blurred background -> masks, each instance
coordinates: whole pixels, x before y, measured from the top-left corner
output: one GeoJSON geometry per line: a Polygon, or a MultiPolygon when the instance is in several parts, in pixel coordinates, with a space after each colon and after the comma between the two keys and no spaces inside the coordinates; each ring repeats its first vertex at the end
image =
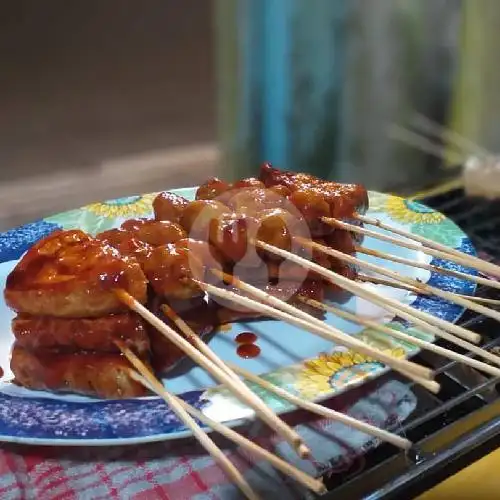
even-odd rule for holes
{"type": "Polygon", "coordinates": [[[451,149],[445,140],[434,146],[393,126],[408,127],[419,113],[492,151],[500,151],[498,121],[500,80],[496,55],[500,34],[500,2],[493,0],[133,0],[19,0],[1,5],[0,34],[0,230],[96,200],[156,190],[195,185],[214,174],[233,178],[254,173],[261,161],[270,161],[283,168],[306,171],[341,181],[363,182],[371,189],[407,194],[439,184],[457,176],[456,168],[471,151],[451,149]]]}

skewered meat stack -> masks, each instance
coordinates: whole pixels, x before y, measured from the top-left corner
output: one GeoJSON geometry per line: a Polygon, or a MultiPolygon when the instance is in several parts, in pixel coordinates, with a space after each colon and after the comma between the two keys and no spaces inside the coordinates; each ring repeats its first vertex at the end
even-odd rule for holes
{"type": "Polygon", "coordinates": [[[295,236],[305,237],[350,254],[354,253],[355,238],[350,232],[336,229],[322,221],[322,216],[349,219],[367,209],[367,193],[363,187],[323,181],[308,175],[282,172],[266,164],[262,167],[259,178],[244,179],[232,184],[213,178],[198,188],[194,202],[168,192],[158,194],[153,204],[155,219],[128,220],[119,228],[103,232],[93,238],[80,231],[57,232],[36,244],[20,261],[9,277],[5,293],[6,303],[18,313],[12,324],[16,340],[11,365],[18,384],[35,389],[68,390],[105,397],[132,397],[143,392],[121,369],[123,362],[114,341],[124,339],[133,351],[162,374],[184,355],[153,328],[147,327],[132,313],[126,311],[113,294],[113,287],[122,288],[168,323],[162,312],[162,303],[168,303],[179,313],[197,334],[202,336],[214,331],[217,326],[244,318],[259,318],[258,312],[244,310],[235,310],[226,304],[208,300],[198,282],[215,280],[210,270],[217,269],[241,279],[273,295],[310,310],[302,301],[294,301],[298,295],[322,301],[329,284],[312,272],[256,247],[254,241],[261,241],[305,256],[327,268],[355,280],[356,270],[334,258],[314,252],[296,242],[295,236]],[[101,379],[103,372],[111,380],[106,387],[101,379]]]}
{"type": "Polygon", "coordinates": [[[112,340],[119,337],[142,359],[149,361],[149,339],[144,324],[140,318],[126,309],[116,298],[112,288],[119,286],[127,290],[134,298],[142,303],[146,302],[147,282],[143,272],[137,262],[121,256],[118,251],[91,238],[80,230],[53,233],[33,246],[21,260],[8,277],[5,292],[6,303],[18,313],[11,326],[16,339],[12,353],[11,366],[18,384],[34,389],[67,391],[96,395],[103,398],[136,397],[145,393],[142,386],[128,377],[127,364],[112,340]]]}
{"type": "MultiPolygon", "coordinates": [[[[288,288],[282,282],[298,286],[299,301],[327,311],[335,309],[303,296],[310,292],[322,294],[327,284],[335,283],[357,295],[380,305],[427,330],[499,366],[499,358],[471,343],[481,340],[475,333],[421,311],[417,314],[408,306],[388,298],[382,299],[353,281],[357,273],[335,259],[365,266],[350,254],[354,253],[355,232],[372,236],[371,231],[340,221],[365,222],[408,237],[404,231],[363,216],[368,201],[365,188],[322,181],[309,175],[284,173],[264,164],[259,179],[245,179],[231,185],[214,178],[200,187],[193,203],[170,193],[161,193],[154,202],[155,220],[133,220],[93,238],[80,231],[57,231],[31,248],[9,275],[5,292],[6,303],[18,313],[12,324],[16,340],[10,365],[18,383],[32,389],[67,390],[109,398],[141,396],[145,387],[162,397],[249,498],[258,498],[241,475],[187,413],[265,459],[318,494],[325,491],[323,484],[266,452],[169,393],[151,371],[149,361],[158,362],[157,371],[163,371],[185,353],[218,380],[291,445],[302,459],[310,456],[310,450],[299,435],[276,415],[240,380],[239,375],[314,413],[346,424],[407,450],[412,442],[300,398],[252,374],[223,362],[196,334],[203,334],[203,325],[215,326],[257,312],[279,319],[378,360],[431,391],[440,390],[431,369],[393,356],[350,336],[276,297],[288,288]],[[206,283],[211,270],[238,290],[248,291],[250,298],[206,283]],[[210,309],[205,293],[252,309],[238,312],[219,304],[210,309]],[[166,313],[180,334],[157,317],[166,303],[166,313]],[[190,325],[175,313],[195,311],[190,325]],[[311,248],[321,250],[305,259],[299,255],[311,248]],[[198,314],[199,309],[213,313],[209,322],[198,314]],[[306,269],[305,286],[297,276],[306,269]],[[147,332],[141,318],[155,327],[147,332]],[[299,230],[305,225],[309,240],[299,230]]],[[[339,310],[340,316],[499,377],[500,369],[450,350],[339,310]]],[[[498,276],[500,268],[445,247],[437,255],[434,242],[421,241],[427,253],[469,263],[477,268],[491,267],[498,276]]],[[[441,290],[439,295],[468,307],[483,307],[441,290]]],[[[500,321],[500,314],[492,310],[485,311],[500,321]]],[[[296,288],[286,299],[293,302],[296,288]]]]}

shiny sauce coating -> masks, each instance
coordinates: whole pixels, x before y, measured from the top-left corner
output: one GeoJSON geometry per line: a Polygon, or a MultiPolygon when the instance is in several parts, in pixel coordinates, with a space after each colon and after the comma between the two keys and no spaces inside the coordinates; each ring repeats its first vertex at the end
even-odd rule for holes
{"type": "Polygon", "coordinates": [[[239,334],[238,334],[235,340],[239,344],[252,344],[256,342],[258,337],[252,332],[243,332],[239,334]]]}
{"type": "Polygon", "coordinates": [[[127,284],[124,275],[130,264],[125,261],[117,250],[111,247],[91,238],[83,232],[78,230],[71,231],[58,231],[34,245],[18,264],[7,278],[7,288],[20,290],[38,287],[50,289],[56,289],[74,280],[91,279],[95,280],[101,288],[125,287],[127,284]]]}
{"type": "Polygon", "coordinates": [[[245,359],[252,359],[257,357],[260,355],[261,351],[260,347],[255,344],[242,344],[238,346],[237,351],[238,356],[245,359]]]}
{"type": "Polygon", "coordinates": [[[260,347],[254,343],[258,340],[257,334],[250,332],[242,332],[236,336],[235,340],[238,345],[236,352],[239,357],[246,359],[250,359],[258,357],[260,355],[261,351],[260,347]]]}

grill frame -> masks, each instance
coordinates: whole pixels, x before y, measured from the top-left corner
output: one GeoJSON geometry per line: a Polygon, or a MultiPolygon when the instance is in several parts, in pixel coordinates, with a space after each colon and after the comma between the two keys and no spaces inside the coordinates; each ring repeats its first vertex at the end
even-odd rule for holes
{"type": "MultiPolygon", "coordinates": [[[[414,360],[435,369],[442,389],[439,395],[433,396],[422,388],[409,384],[417,395],[420,406],[409,419],[402,424],[395,424],[391,430],[403,433],[416,444],[409,453],[401,452],[386,444],[382,444],[362,456],[346,470],[335,472],[335,464],[322,475],[329,491],[322,499],[344,498],[382,500],[405,498],[414,498],[500,446],[500,397],[500,380],[480,373],[457,362],[440,359],[430,353],[422,352],[414,360]]],[[[500,227],[500,202],[468,198],[461,188],[420,201],[441,212],[457,223],[471,239],[481,257],[487,260],[500,262],[500,234],[495,237],[495,227],[500,227]]],[[[498,322],[468,310],[458,323],[481,334],[484,340],[482,346],[488,349],[500,348],[500,336],[495,334],[498,322]]],[[[478,286],[476,295],[489,298],[500,299],[500,290],[478,286]]],[[[384,382],[388,378],[400,378],[391,372],[379,381],[384,382]]],[[[442,346],[457,348],[441,341],[442,346]]]]}

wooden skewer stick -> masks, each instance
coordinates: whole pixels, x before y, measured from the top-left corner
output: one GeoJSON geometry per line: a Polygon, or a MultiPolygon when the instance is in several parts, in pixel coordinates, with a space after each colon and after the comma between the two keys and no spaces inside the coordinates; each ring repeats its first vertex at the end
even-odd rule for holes
{"type": "MultiPolygon", "coordinates": [[[[259,241],[259,244],[262,248],[295,262],[321,275],[333,283],[345,289],[351,293],[357,295],[418,326],[424,330],[459,346],[490,361],[496,365],[500,365],[500,357],[490,352],[445,331],[416,315],[414,313],[423,313],[408,306],[386,297],[381,297],[377,294],[364,288],[359,284],[349,279],[328,270],[314,263],[296,255],[268,244],[259,241]]],[[[429,316],[437,325],[449,323],[426,313],[421,315],[424,317],[429,316]]],[[[480,336],[471,331],[464,329],[470,337],[480,339],[480,336]]],[[[457,326],[450,323],[448,325],[457,326]]]]}
{"type": "MultiPolygon", "coordinates": [[[[398,436],[379,429],[376,427],[357,420],[353,418],[332,410],[327,409],[319,405],[305,401],[294,395],[267,382],[259,377],[252,375],[252,380],[247,376],[245,371],[237,366],[229,362],[223,363],[220,359],[216,357],[219,362],[229,368],[230,373],[237,373],[277,394],[298,406],[306,409],[320,415],[337,420],[356,429],[384,440],[404,449],[411,447],[411,442],[398,436]]],[[[183,330],[188,338],[197,337],[190,327],[167,305],[166,313],[176,324],[179,328],[183,323],[183,330]]]]}
{"type": "MultiPolygon", "coordinates": [[[[443,146],[435,143],[428,138],[423,136],[420,134],[399,125],[390,125],[388,132],[389,138],[405,143],[406,145],[411,146],[437,158],[444,160],[446,156],[443,146]]],[[[458,161],[462,162],[467,159],[463,153],[454,151],[454,156],[458,161]]]]}
{"type": "MultiPolygon", "coordinates": [[[[322,481],[311,476],[261,447],[225,425],[210,418],[195,408],[176,396],[170,393],[186,410],[186,411],[212,429],[259,457],[271,463],[274,467],[303,485],[318,494],[323,494],[327,491],[322,481]]],[[[151,388],[146,380],[140,375],[133,371],[130,376],[141,383],[146,387],[151,390],[151,388]]],[[[152,391],[157,393],[160,397],[164,396],[158,392],[152,391]]]]}
{"type": "MultiPolygon", "coordinates": [[[[426,291],[415,287],[391,280],[381,278],[373,276],[358,274],[358,280],[362,282],[369,282],[374,284],[378,284],[395,288],[399,288],[416,294],[420,294],[429,296],[433,294],[426,291]]],[[[500,300],[460,294],[453,294],[466,298],[475,302],[499,306],[500,304],[500,300]]]]}
{"type": "Polygon", "coordinates": [[[190,342],[215,364],[219,366],[223,370],[230,376],[239,380],[239,378],[234,371],[229,368],[227,364],[218,357],[207,345],[175,311],[167,304],[163,304],[161,307],[163,311],[174,323],[190,342]]]}
{"type": "Polygon", "coordinates": [[[461,294],[456,294],[459,295],[459,296],[469,298],[469,300],[472,300],[476,302],[481,303],[487,304],[495,306],[500,306],[500,300],[474,296],[468,296],[461,294]]]}
{"type": "Polygon", "coordinates": [[[355,248],[357,252],[398,263],[412,267],[414,267],[455,277],[461,279],[471,281],[477,284],[487,286],[498,289],[500,289],[500,282],[479,276],[474,276],[463,272],[447,269],[430,264],[416,261],[402,257],[371,249],[361,246],[356,246],[355,248]]]}
{"type": "Polygon", "coordinates": [[[413,126],[434,137],[443,138],[457,148],[462,150],[467,156],[474,154],[485,159],[489,158],[493,156],[489,151],[475,143],[469,139],[419,113],[416,113],[413,118],[412,121],[413,126]]]}
{"type": "Polygon", "coordinates": [[[262,459],[266,460],[271,463],[274,467],[295,480],[309,489],[319,494],[323,494],[327,491],[322,481],[311,476],[261,447],[225,425],[210,418],[195,408],[165,389],[161,390],[159,386],[151,387],[151,385],[145,377],[136,372],[131,370],[130,373],[131,378],[142,384],[148,389],[155,393],[161,398],[166,399],[165,393],[178,402],[189,414],[228,439],[262,459]]]}
{"type": "MultiPolygon", "coordinates": [[[[412,293],[429,296],[433,295],[430,292],[399,282],[392,280],[384,279],[376,276],[368,275],[358,274],[358,281],[363,282],[367,282],[401,289],[406,290],[412,293]]],[[[474,302],[487,304],[496,306],[500,306],[500,300],[467,295],[454,293],[454,295],[465,298],[474,302]]]]}
{"type": "Polygon", "coordinates": [[[199,442],[240,489],[249,500],[259,500],[260,497],[256,494],[242,475],[234,465],[215,444],[177,400],[164,390],[163,386],[151,373],[148,369],[135,354],[122,343],[118,341],[116,343],[122,352],[134,367],[146,380],[148,385],[154,389],[166,402],[181,421],[188,427],[199,442]]]}
{"type": "Polygon", "coordinates": [[[341,260],[360,267],[370,270],[379,274],[401,282],[423,291],[444,299],[494,319],[500,322],[500,312],[469,300],[456,294],[438,288],[408,277],[402,275],[379,265],[364,261],[360,259],[337,250],[304,238],[296,238],[301,244],[317,250],[341,260]]]}
{"type": "Polygon", "coordinates": [[[406,199],[416,201],[432,197],[441,195],[457,189],[463,188],[464,184],[464,180],[462,175],[461,174],[457,177],[447,181],[444,181],[438,185],[427,189],[421,190],[407,197],[406,199]]]}
{"type": "MultiPolygon", "coordinates": [[[[346,339],[343,333],[311,315],[257,288],[234,277],[213,269],[213,273],[220,277],[224,276],[225,282],[231,282],[234,286],[258,299],[264,303],[256,302],[248,298],[215,288],[220,292],[211,291],[215,294],[223,292],[232,294],[232,301],[248,306],[277,319],[281,319],[294,325],[302,328],[326,339],[348,347],[357,340],[350,336],[346,339]],[[300,318],[304,321],[296,322],[296,317],[300,318]],[[344,337],[339,339],[338,335],[339,331],[344,337]],[[276,307],[278,311],[269,306],[265,304],[276,307]]],[[[431,379],[433,375],[432,370],[417,364],[412,363],[421,373],[416,375],[414,367],[410,372],[406,367],[397,366],[382,360],[381,361],[400,373],[431,392],[437,393],[441,390],[439,384],[431,379]]],[[[372,348],[361,341],[361,347],[358,342],[354,350],[379,360],[381,351],[375,349],[376,353],[366,354],[365,347],[372,348]]]]}
{"type": "Polygon", "coordinates": [[[447,358],[460,362],[496,377],[500,377],[500,369],[483,362],[453,351],[423,340],[416,337],[399,331],[386,325],[377,323],[377,322],[360,316],[331,305],[327,305],[315,300],[300,296],[297,298],[305,303],[321,310],[329,312],[348,321],[354,322],[366,327],[388,335],[395,338],[412,344],[447,358]]]}
{"type": "Polygon", "coordinates": [[[419,327],[424,331],[431,333],[471,352],[495,364],[500,366],[500,358],[499,356],[461,338],[455,336],[447,332],[416,317],[412,318],[400,309],[391,305],[387,304],[383,298],[374,295],[370,300],[375,304],[400,317],[414,324],[419,327]]]}
{"type": "Polygon", "coordinates": [[[377,276],[367,275],[357,273],[357,281],[370,283],[387,286],[391,287],[405,290],[414,293],[414,294],[431,295],[430,293],[424,291],[410,285],[392,280],[381,278],[377,276]]]}
{"type": "Polygon", "coordinates": [[[220,298],[236,303],[274,318],[279,319],[329,340],[370,357],[379,361],[410,378],[416,378],[428,381],[432,376],[432,370],[412,362],[394,357],[370,346],[330,326],[323,323],[317,324],[318,319],[308,315],[310,320],[301,319],[299,316],[299,310],[293,307],[295,315],[288,314],[281,309],[277,309],[244,296],[204,283],[200,283],[200,286],[204,288],[208,293],[220,298]]]}
{"type": "Polygon", "coordinates": [[[308,457],[310,452],[299,434],[274,414],[269,407],[242,382],[236,377],[230,377],[227,373],[205,356],[180,335],[122,289],[114,290],[121,301],[132,310],[136,312],[170,341],[224,385],[239,399],[253,409],[257,415],[288,442],[302,458],[308,457]]]}
{"type": "MultiPolygon", "coordinates": [[[[222,272],[216,269],[211,269],[212,273],[226,282],[264,302],[266,304],[261,304],[245,297],[246,305],[251,308],[260,307],[261,312],[271,314],[276,316],[276,311],[272,306],[285,313],[286,317],[290,323],[292,318],[299,318],[307,323],[306,327],[303,322],[298,326],[306,329],[327,339],[371,357],[380,361],[409,377],[415,376],[427,381],[433,378],[433,373],[430,369],[411,362],[404,362],[400,364],[401,360],[391,357],[380,351],[375,350],[351,336],[344,333],[330,325],[282,300],[267,293],[245,282],[234,276],[222,272]],[[313,331],[309,328],[313,324],[323,332],[313,331]],[[395,367],[394,363],[395,359],[398,363],[395,367]],[[407,363],[411,363],[409,367],[407,363]]],[[[220,289],[214,287],[217,293],[221,293],[220,289]]],[[[227,291],[232,294],[234,302],[234,293],[227,291]]],[[[236,294],[236,298],[241,297],[236,294]]]]}
{"type": "MultiPolygon", "coordinates": [[[[275,309],[244,296],[239,295],[232,292],[207,285],[211,294],[219,297],[261,312],[270,317],[287,322],[338,344],[346,343],[345,341],[341,342],[335,339],[331,332],[332,328],[328,325],[323,324],[323,329],[319,326],[297,318],[279,309],[275,309]]],[[[415,374],[415,368],[409,370],[394,366],[394,360],[403,361],[388,355],[393,360],[389,363],[380,361],[393,369],[431,392],[436,393],[440,392],[440,385],[427,377],[423,377],[415,374]]],[[[410,362],[410,364],[429,372],[430,370],[420,365],[410,362]]],[[[363,352],[364,349],[357,345],[353,350],[363,352]]],[[[375,349],[365,343],[361,343],[364,348],[368,347],[369,350],[375,349]]],[[[370,356],[374,359],[380,358],[380,351],[378,350],[377,357],[370,356]]]]}
{"type": "MultiPolygon", "coordinates": [[[[460,326],[441,319],[423,311],[420,311],[398,301],[387,297],[382,297],[350,279],[328,270],[317,264],[287,251],[260,241],[255,242],[255,244],[266,250],[296,263],[322,276],[332,283],[345,289],[350,292],[389,310],[390,307],[398,311],[398,315],[408,321],[415,323],[439,336],[439,327],[471,342],[477,343],[481,340],[479,335],[460,326]],[[431,330],[434,325],[438,327],[431,330]]],[[[455,338],[452,334],[449,338],[455,338]]]]}
{"type": "Polygon", "coordinates": [[[368,236],[413,250],[425,253],[434,257],[455,262],[466,267],[473,268],[485,274],[500,277],[500,266],[485,261],[477,257],[468,255],[464,253],[441,244],[429,239],[389,225],[379,220],[357,214],[355,218],[363,223],[375,226],[403,237],[409,240],[413,240],[421,243],[420,245],[388,235],[334,219],[330,218],[322,218],[323,222],[338,228],[368,236]]]}
{"type": "Polygon", "coordinates": [[[306,401],[291,393],[232,363],[228,363],[231,368],[245,378],[271,392],[299,407],[316,414],[342,423],[348,426],[384,441],[390,443],[399,448],[407,450],[411,448],[412,444],[409,440],[344,414],[312,402],[306,401]]]}

